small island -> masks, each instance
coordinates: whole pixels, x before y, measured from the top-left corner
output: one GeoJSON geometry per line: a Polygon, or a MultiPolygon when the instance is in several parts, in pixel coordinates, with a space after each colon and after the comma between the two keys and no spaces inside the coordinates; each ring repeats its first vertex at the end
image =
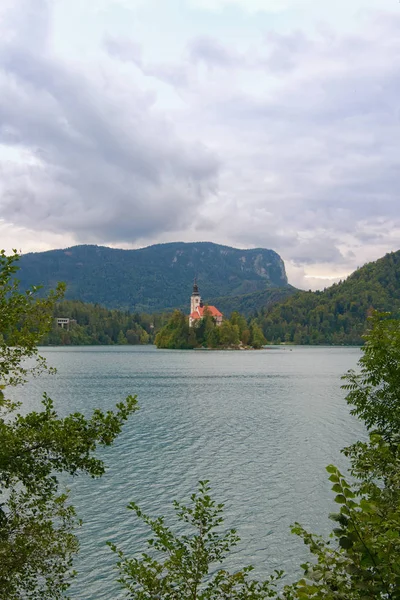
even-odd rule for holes
{"type": "Polygon", "coordinates": [[[266,342],[265,338],[261,329],[254,319],[249,321],[237,312],[233,312],[230,319],[224,319],[223,314],[214,306],[209,306],[202,301],[196,280],[195,280],[190,303],[190,313],[187,317],[182,311],[176,310],[167,323],[156,335],[155,342],[157,348],[170,349],[230,349],[234,350],[261,349],[266,342]]]}

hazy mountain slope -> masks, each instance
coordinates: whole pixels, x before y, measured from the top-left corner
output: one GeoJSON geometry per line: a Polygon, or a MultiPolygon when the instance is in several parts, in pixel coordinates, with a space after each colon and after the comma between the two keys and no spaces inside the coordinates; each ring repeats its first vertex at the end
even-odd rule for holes
{"type": "Polygon", "coordinates": [[[98,303],[108,307],[150,312],[160,311],[166,308],[188,305],[194,277],[196,277],[204,300],[217,297],[242,295],[275,287],[285,288],[288,284],[283,261],[275,251],[265,249],[241,250],[207,242],[195,243],[183,243],[179,242],[152,246],[136,250],[124,250],[88,245],[21,256],[19,276],[22,287],[41,284],[45,293],[59,281],[65,281],[67,285],[66,298],[98,303]]]}
{"type": "Polygon", "coordinates": [[[355,344],[362,343],[362,335],[366,327],[368,313],[372,308],[382,311],[389,311],[398,315],[400,310],[400,251],[388,254],[379,260],[367,264],[353,273],[344,281],[334,285],[321,292],[298,292],[285,301],[263,309],[263,313],[259,320],[268,341],[273,342],[282,341],[305,344],[355,344]]]}
{"type": "Polygon", "coordinates": [[[218,297],[209,301],[210,304],[217,306],[224,316],[229,316],[234,310],[247,317],[261,310],[283,301],[297,292],[298,290],[292,286],[288,285],[287,287],[275,288],[271,288],[249,294],[233,296],[218,297]]]}

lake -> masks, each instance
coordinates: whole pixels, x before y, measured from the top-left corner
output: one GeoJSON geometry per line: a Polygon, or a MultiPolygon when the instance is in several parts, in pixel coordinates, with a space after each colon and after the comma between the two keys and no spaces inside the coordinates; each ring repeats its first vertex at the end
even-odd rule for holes
{"type": "Polygon", "coordinates": [[[339,450],[364,435],[363,425],[350,416],[341,387],[340,376],[356,365],[361,353],[358,348],[306,347],[277,347],[260,351],[166,351],[148,347],[101,347],[46,348],[41,351],[58,370],[57,375],[42,377],[15,391],[17,397],[22,398],[27,409],[38,408],[42,391],[50,395],[62,415],[76,410],[89,414],[93,408],[109,409],[129,394],[138,394],[140,411],[132,416],[114,446],[100,452],[108,466],[106,475],[98,480],[81,477],[68,482],[73,501],[85,523],[80,532],[81,552],[75,566],[80,573],[69,595],[82,600],[115,599],[122,596],[116,583],[115,558],[104,542],[112,540],[132,555],[143,550],[147,532],[126,505],[133,500],[153,516],[172,515],[172,499],[186,500],[196,488],[199,479],[209,479],[215,499],[225,503],[226,527],[237,527],[241,542],[228,559],[230,569],[253,563],[257,577],[266,575],[276,568],[283,568],[291,579],[298,573],[298,566],[308,555],[303,543],[290,533],[290,525],[296,520],[320,534],[332,528],[327,516],[334,506],[325,467],[329,463],[347,466],[339,450]]]}

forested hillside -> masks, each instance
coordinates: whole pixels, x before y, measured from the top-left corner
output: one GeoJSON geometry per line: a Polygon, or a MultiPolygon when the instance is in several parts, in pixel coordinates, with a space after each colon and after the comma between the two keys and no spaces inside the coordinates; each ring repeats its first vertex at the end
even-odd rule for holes
{"type": "Polygon", "coordinates": [[[288,342],[298,344],[362,344],[362,336],[365,331],[367,318],[372,309],[391,312],[395,315],[400,311],[400,251],[389,254],[375,262],[370,263],[357,270],[344,281],[319,292],[309,292],[299,291],[283,302],[261,310],[258,319],[267,340],[272,343],[288,342]]]}
{"type": "MultiPolygon", "coordinates": [[[[378,261],[368,264],[354,272],[348,279],[323,291],[312,292],[298,291],[289,285],[279,288],[268,288],[262,291],[236,296],[218,297],[211,301],[224,313],[226,319],[234,310],[248,317],[257,316],[257,322],[269,343],[320,344],[362,344],[368,315],[372,309],[397,313],[400,309],[400,251],[387,255],[378,261]]],[[[54,316],[67,317],[78,322],[67,330],[55,328],[44,338],[43,343],[56,345],[83,344],[138,344],[153,343],[157,332],[166,324],[170,316],[166,312],[150,313],[110,310],[96,304],[67,300],[56,305],[54,316]]],[[[190,295],[191,289],[181,306],[184,311],[190,295]]]]}
{"type": "Polygon", "coordinates": [[[298,290],[289,284],[288,286],[279,288],[270,288],[265,290],[237,296],[228,296],[215,298],[209,300],[209,304],[217,306],[219,310],[223,313],[225,317],[229,317],[234,312],[238,312],[247,317],[251,316],[258,312],[286,299],[296,293],[298,290]]]}
{"type": "Polygon", "coordinates": [[[76,246],[68,249],[29,254],[22,256],[19,262],[20,270],[18,274],[23,290],[32,285],[42,285],[41,295],[45,295],[60,281],[67,283],[66,299],[80,300],[85,302],[98,303],[109,308],[151,313],[179,307],[189,307],[189,299],[192,292],[193,280],[197,278],[202,296],[207,301],[215,297],[236,296],[273,288],[286,288],[288,284],[283,261],[275,251],[264,249],[242,250],[210,243],[173,243],[156,245],[136,250],[123,250],[94,246],[76,246]]]}
{"type": "Polygon", "coordinates": [[[67,329],[54,324],[50,332],[42,339],[41,344],[46,345],[78,345],[145,344],[153,342],[155,333],[167,320],[168,315],[151,315],[110,310],[98,305],[88,304],[78,301],[63,301],[55,305],[53,316],[68,318],[76,321],[67,329]]]}

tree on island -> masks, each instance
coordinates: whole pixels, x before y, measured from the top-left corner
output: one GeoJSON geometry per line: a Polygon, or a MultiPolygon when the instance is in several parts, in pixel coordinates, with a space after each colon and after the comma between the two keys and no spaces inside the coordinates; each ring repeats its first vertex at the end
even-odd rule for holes
{"type": "Polygon", "coordinates": [[[64,598],[72,574],[72,559],[79,546],[75,532],[80,523],[74,509],[68,502],[68,493],[61,491],[57,474],[66,473],[74,475],[85,473],[98,478],[104,473],[105,465],[95,454],[97,446],[110,446],[119,433],[124,422],[137,408],[136,398],[131,396],[117,405],[116,410],[104,412],[96,409],[88,419],[78,412],[60,419],[50,398],[44,393],[42,410],[23,414],[19,412],[21,405],[6,398],[8,387],[22,384],[30,377],[48,370],[45,359],[38,354],[37,343],[52,326],[54,304],[65,290],[61,285],[46,300],[35,297],[36,287],[20,294],[15,278],[17,253],[7,257],[4,251],[0,253],[0,565],[0,598],[10,600],[25,598],[41,600],[64,598]]]}
{"type": "Polygon", "coordinates": [[[175,349],[187,349],[194,348],[197,342],[194,336],[190,336],[191,330],[188,321],[185,316],[181,311],[175,310],[167,323],[158,333],[155,339],[155,343],[158,348],[175,349]]]}
{"type": "Polygon", "coordinates": [[[256,320],[252,320],[250,327],[251,335],[251,344],[254,348],[258,349],[262,347],[266,342],[266,340],[262,331],[261,327],[257,324],[256,320]]]}
{"type": "Polygon", "coordinates": [[[236,312],[232,313],[231,318],[223,321],[219,326],[205,306],[204,317],[190,326],[188,319],[181,311],[174,311],[167,324],[156,334],[155,343],[158,348],[171,349],[191,349],[201,347],[213,349],[220,348],[235,348],[246,347],[261,348],[266,342],[263,332],[254,319],[249,324],[244,317],[236,312]]]}

